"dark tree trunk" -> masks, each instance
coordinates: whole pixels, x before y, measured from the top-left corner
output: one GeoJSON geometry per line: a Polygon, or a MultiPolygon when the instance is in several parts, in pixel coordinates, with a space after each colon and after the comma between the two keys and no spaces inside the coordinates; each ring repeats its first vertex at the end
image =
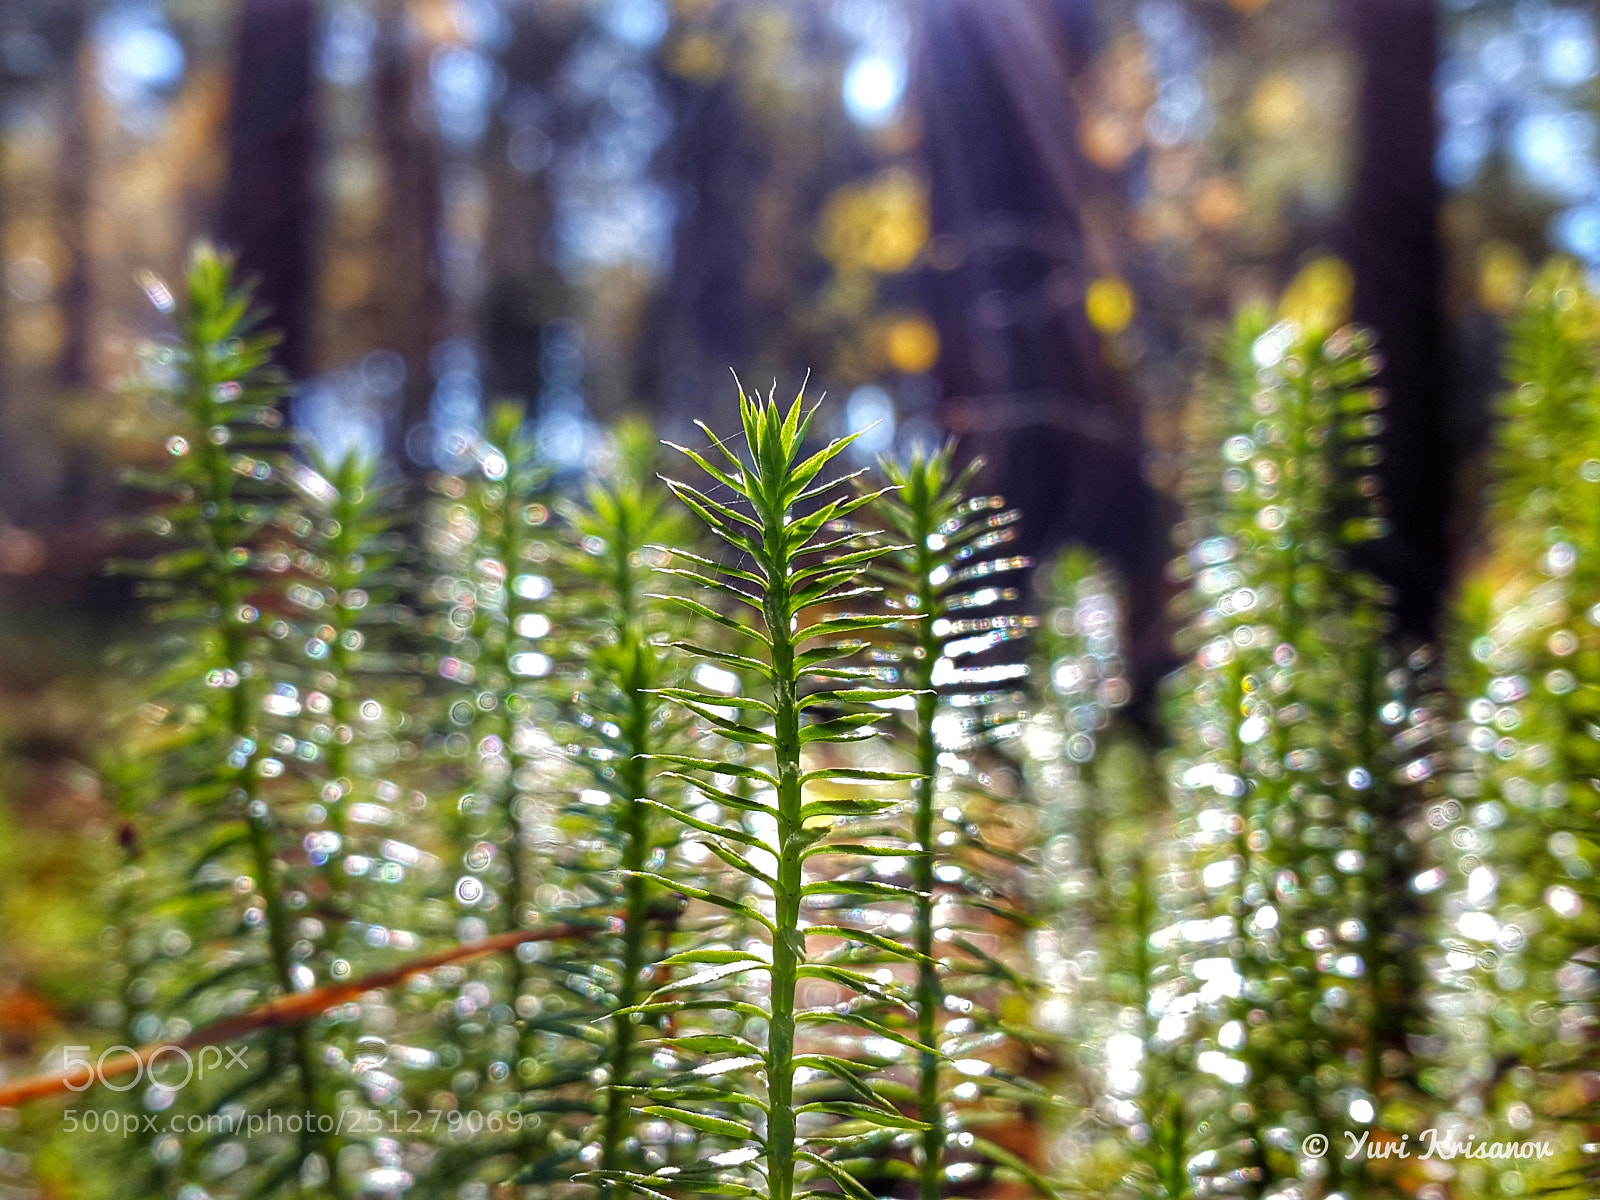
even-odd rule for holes
{"type": "Polygon", "coordinates": [[[1439,188],[1434,175],[1435,122],[1433,90],[1437,30],[1433,0],[1346,0],[1347,23],[1364,75],[1358,115],[1358,163],[1342,250],[1355,276],[1354,318],[1378,331],[1384,364],[1378,380],[1389,396],[1381,476],[1393,534],[1373,548],[1368,564],[1398,591],[1398,614],[1404,631],[1423,638],[1433,633],[1451,565],[1451,516],[1458,445],[1449,398],[1439,220],[1439,188]]]}
{"type": "Polygon", "coordinates": [[[218,239],[237,253],[242,277],[257,280],[257,297],[284,338],[279,359],[292,376],[302,378],[312,368],[311,319],[315,280],[314,259],[316,129],[314,53],[315,0],[244,0],[239,22],[231,108],[228,123],[229,166],[218,226],[218,239]]]}
{"type": "Polygon", "coordinates": [[[938,368],[942,423],[989,463],[988,478],[1025,512],[1021,548],[1039,560],[1065,543],[1085,544],[1113,560],[1127,583],[1136,670],[1149,683],[1169,665],[1164,616],[1168,512],[1143,475],[1144,448],[1135,396],[1105,358],[1100,337],[1087,322],[1082,298],[1096,274],[1083,215],[1092,203],[1114,208],[1125,203],[1126,181],[1087,162],[1078,151],[1075,75],[1094,50],[1093,5],[1086,0],[932,0],[924,9],[919,96],[927,134],[934,245],[925,294],[945,348],[938,368]]]}
{"type": "Polygon", "coordinates": [[[401,409],[401,427],[404,432],[427,419],[433,384],[429,366],[431,353],[443,333],[444,298],[436,266],[439,211],[439,160],[433,138],[417,121],[416,83],[411,52],[406,42],[404,12],[395,4],[382,10],[375,54],[375,89],[377,140],[385,161],[385,212],[380,261],[386,283],[377,305],[384,338],[404,359],[407,369],[401,409]]]}
{"type": "Polygon", "coordinates": [[[61,158],[60,199],[60,224],[71,260],[61,290],[61,302],[66,318],[66,338],[57,369],[63,387],[73,389],[89,387],[92,355],[88,340],[90,324],[90,274],[89,270],[90,176],[94,161],[86,110],[86,89],[93,86],[92,79],[82,78],[88,67],[83,41],[87,20],[78,13],[71,24],[70,72],[72,96],[61,158]]]}

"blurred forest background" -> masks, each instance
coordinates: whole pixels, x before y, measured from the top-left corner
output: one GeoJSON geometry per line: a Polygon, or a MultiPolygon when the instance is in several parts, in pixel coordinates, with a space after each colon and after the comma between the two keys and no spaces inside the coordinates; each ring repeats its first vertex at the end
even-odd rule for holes
{"type": "Polygon", "coordinates": [[[1026,551],[1079,540],[1107,554],[1130,580],[1135,666],[1146,697],[1169,661],[1163,580],[1185,406],[1213,324],[1239,302],[1294,284],[1306,306],[1345,306],[1380,332],[1390,399],[1384,484],[1393,528],[1368,563],[1398,589],[1407,634],[1429,636],[1454,569],[1472,553],[1499,324],[1533,263],[1555,248],[1600,269],[1600,55],[1593,3],[1546,0],[217,0],[9,0],[0,18],[0,796],[0,1027],[48,1021],[95,930],[59,899],[80,888],[72,845],[102,812],[76,747],[107,704],[100,653],[137,609],[125,585],[100,573],[117,507],[118,378],[158,320],[145,295],[176,278],[194,237],[234,247],[285,337],[293,421],[326,447],[381,447],[401,471],[449,467],[492,398],[524,398],[552,465],[575,469],[599,449],[599,421],[644,410],[672,437],[695,416],[724,422],[734,403],[731,366],[751,385],[793,388],[808,368],[842,426],[878,425],[862,444],[870,453],[959,434],[1025,516],[1026,551]]]}

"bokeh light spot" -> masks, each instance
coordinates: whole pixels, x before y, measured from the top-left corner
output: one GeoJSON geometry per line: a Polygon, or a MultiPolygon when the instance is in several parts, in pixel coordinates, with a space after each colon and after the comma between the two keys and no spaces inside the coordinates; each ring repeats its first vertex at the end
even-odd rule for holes
{"type": "Polygon", "coordinates": [[[1284,294],[1281,306],[1281,315],[1307,329],[1328,331],[1348,321],[1355,282],[1353,273],[1348,265],[1337,257],[1323,256],[1310,261],[1297,275],[1284,294]]]}
{"type": "Polygon", "coordinates": [[[1303,124],[1307,108],[1305,91],[1299,82],[1286,75],[1274,74],[1268,76],[1257,85],[1249,104],[1249,117],[1252,126],[1259,135],[1270,137],[1284,137],[1295,133],[1303,124]]]}
{"type": "Polygon", "coordinates": [[[1091,163],[1104,169],[1113,170],[1124,166],[1140,145],[1141,131],[1139,124],[1123,114],[1113,111],[1104,111],[1087,116],[1080,125],[1079,139],[1084,153],[1091,163]]]}
{"type": "Polygon", "coordinates": [[[895,433],[895,414],[894,403],[887,391],[876,385],[863,385],[850,394],[846,402],[845,413],[847,432],[860,435],[850,448],[854,456],[861,460],[867,460],[886,451],[893,445],[895,433]]]}
{"type": "Polygon", "coordinates": [[[1135,297],[1129,285],[1119,277],[1109,276],[1094,280],[1088,288],[1085,297],[1085,309],[1089,321],[1094,328],[1105,334],[1121,333],[1131,323],[1136,309],[1135,297]]]}
{"type": "Polygon", "coordinates": [[[1228,179],[1214,178],[1205,181],[1196,188],[1194,203],[1195,215],[1203,226],[1217,230],[1227,230],[1237,225],[1247,213],[1247,204],[1239,188],[1228,179]]]}
{"type": "Polygon", "coordinates": [[[842,81],[842,99],[846,110],[852,120],[867,128],[877,128],[888,124],[897,114],[907,83],[907,65],[902,57],[876,52],[858,54],[847,67],[842,81]]]}
{"type": "Polygon", "coordinates": [[[921,182],[907,170],[894,169],[867,183],[847,185],[836,190],[828,200],[820,217],[819,249],[839,270],[863,269],[890,275],[908,268],[928,241],[929,227],[926,192],[921,182]]]}
{"type": "Polygon", "coordinates": [[[908,373],[921,373],[930,369],[938,362],[941,346],[937,330],[928,318],[918,315],[895,320],[888,328],[885,339],[885,353],[891,365],[897,370],[908,373]]]}
{"type": "Polygon", "coordinates": [[[1507,312],[1519,302],[1527,286],[1528,267],[1522,253],[1515,245],[1502,241],[1492,241],[1481,247],[1478,257],[1477,294],[1479,305],[1488,312],[1501,313],[1507,312]]]}

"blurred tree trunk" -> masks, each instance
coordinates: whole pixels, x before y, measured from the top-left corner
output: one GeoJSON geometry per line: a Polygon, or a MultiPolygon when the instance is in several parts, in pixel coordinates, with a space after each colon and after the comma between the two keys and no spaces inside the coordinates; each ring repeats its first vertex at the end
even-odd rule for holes
{"type": "Polygon", "coordinates": [[[1434,171],[1436,137],[1434,103],[1437,23],[1433,0],[1345,0],[1347,25],[1364,74],[1357,120],[1358,161],[1340,249],[1355,274],[1354,317],[1377,330],[1385,366],[1376,381],[1389,395],[1381,474],[1393,535],[1374,545],[1368,565],[1399,591],[1398,613],[1405,631],[1423,638],[1434,632],[1440,599],[1450,577],[1455,465],[1460,455],[1459,423],[1452,411],[1442,308],[1444,288],[1439,224],[1440,190],[1434,171]]]}
{"type": "Polygon", "coordinates": [[[92,87],[93,56],[85,41],[87,15],[78,12],[70,24],[71,47],[64,60],[70,63],[70,103],[63,140],[59,222],[70,260],[61,289],[61,302],[66,320],[66,335],[57,369],[63,387],[72,390],[89,386],[92,355],[88,340],[90,322],[89,217],[91,174],[94,158],[88,120],[86,88],[92,87]]]}
{"type": "Polygon", "coordinates": [[[380,288],[375,304],[383,330],[381,344],[395,348],[407,366],[401,410],[401,428],[404,432],[427,419],[433,384],[429,356],[442,335],[444,300],[436,266],[440,201],[438,151],[431,134],[418,123],[413,57],[405,35],[405,7],[397,2],[378,5],[379,29],[374,55],[377,144],[385,165],[384,228],[378,253],[380,288]]]}
{"type": "Polygon", "coordinates": [[[279,359],[292,376],[302,379],[311,367],[311,317],[315,285],[315,174],[317,157],[316,82],[313,51],[316,20],[315,0],[243,0],[238,26],[232,100],[227,129],[229,163],[218,227],[218,239],[238,254],[241,277],[258,280],[257,299],[268,309],[271,323],[284,334],[279,359]]]}
{"type": "Polygon", "coordinates": [[[1126,380],[1108,363],[1082,300],[1092,279],[1123,270],[1124,253],[1104,216],[1126,207],[1126,179],[1089,163],[1079,151],[1075,78],[1095,50],[1095,7],[1091,0],[935,0],[924,9],[920,100],[927,133],[935,264],[926,279],[928,300],[944,347],[939,367],[942,423],[989,463],[988,478],[1025,512],[1020,548],[1038,558],[1067,542],[1087,545],[1113,559],[1128,584],[1132,653],[1146,682],[1167,664],[1162,566],[1167,556],[1165,505],[1142,474],[1144,448],[1136,399],[1126,380]]]}

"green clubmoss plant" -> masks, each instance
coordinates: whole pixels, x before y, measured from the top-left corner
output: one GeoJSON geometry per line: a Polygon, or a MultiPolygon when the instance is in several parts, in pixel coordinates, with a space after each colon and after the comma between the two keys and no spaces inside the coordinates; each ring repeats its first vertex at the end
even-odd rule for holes
{"type": "Polygon", "coordinates": [[[1199,1004],[1191,1019],[1197,1068],[1230,1084],[1236,1098],[1229,1115],[1253,1146],[1255,1180],[1263,1196],[1291,1187],[1326,1196],[1358,1185],[1365,1167],[1338,1154],[1305,1154],[1308,1137],[1345,1146],[1344,1133],[1370,1127],[1378,1114],[1362,1068],[1371,905],[1364,882],[1371,862],[1372,796],[1381,779],[1378,709],[1386,664],[1379,591],[1348,559],[1349,549],[1381,531],[1371,474],[1381,397],[1369,386],[1374,367],[1369,336],[1351,328],[1321,333],[1250,310],[1240,317],[1226,349],[1192,476],[1181,572],[1187,580],[1185,649],[1195,656],[1172,690],[1180,754],[1174,766],[1180,826],[1208,899],[1182,927],[1199,1004]]]}
{"type": "Polygon", "coordinates": [[[872,975],[820,961],[814,942],[841,941],[910,959],[914,952],[881,935],[834,922],[810,924],[801,915],[813,897],[830,903],[841,896],[910,898],[900,886],[812,873],[817,856],[874,856],[874,846],[828,842],[835,824],[878,815],[900,803],[896,798],[852,795],[861,785],[902,784],[915,777],[907,772],[807,763],[809,753],[862,737],[884,714],[862,706],[907,695],[907,689],[878,687],[875,670],[850,661],[896,618],[883,610],[843,611],[840,604],[875,602],[876,590],[859,582],[864,569],[889,551],[837,525],[874,498],[849,494],[845,479],[823,479],[823,471],[853,439],[837,439],[808,457],[801,452],[814,415],[799,397],[786,409],[770,399],[740,395],[743,455],[713,434],[708,452],[683,451],[711,480],[708,490],[669,480],[671,490],[726,547],[723,561],[679,550],[667,571],[696,594],[672,596],[682,609],[735,635],[738,650],[686,643],[687,653],[759,679],[759,694],[731,696],[690,687],[668,693],[688,711],[766,763],[665,754],[657,760],[719,806],[764,817],[765,838],[733,822],[715,823],[680,814],[708,851],[758,887],[741,899],[645,871],[645,878],[697,901],[734,912],[762,935],[738,947],[689,949],[662,964],[693,967],[692,974],[662,983],[636,1010],[645,1014],[724,1013],[762,1039],[709,1031],[674,1039],[675,1049],[700,1059],[681,1086],[660,1088],[643,1112],[704,1134],[718,1150],[671,1174],[616,1173],[607,1178],[645,1192],[729,1192],[786,1200],[834,1187],[860,1200],[871,1195],[837,1159],[849,1153],[849,1135],[881,1129],[921,1129],[861,1078],[861,1064],[805,1046],[804,1031],[829,1027],[856,1028],[921,1048],[918,1042],[845,1004],[812,1006],[800,998],[812,981],[878,1001],[892,992],[872,975]],[[696,994],[752,974],[765,977],[765,1001],[696,994]],[[746,780],[756,789],[747,797],[725,784],[746,780]]]}
{"type": "MultiPolygon", "coordinates": [[[[401,597],[406,581],[394,501],[379,479],[379,461],[353,449],[331,463],[308,447],[307,461],[283,464],[282,473],[300,495],[300,534],[295,577],[285,590],[286,609],[295,617],[289,641],[303,655],[300,677],[275,689],[266,704],[281,717],[299,719],[292,727],[304,804],[294,824],[301,833],[295,871],[295,980],[298,990],[345,981],[395,956],[420,950],[414,884],[432,866],[432,855],[408,840],[418,792],[402,786],[414,749],[407,711],[418,695],[405,679],[415,665],[398,644],[411,619],[401,597]]],[[[405,1085],[389,1062],[386,1040],[366,1029],[367,1014],[358,1005],[354,1012],[329,1013],[305,1027],[318,1046],[322,1111],[339,1112],[341,1090],[357,1094],[370,1106],[366,1129],[401,1098],[405,1085]]],[[[336,1172],[343,1146],[362,1123],[350,1120],[322,1140],[335,1191],[345,1190],[336,1172]]]]}
{"type": "MultiPolygon", "coordinates": [[[[558,904],[539,904],[538,889],[556,833],[550,805],[561,768],[546,727],[554,715],[550,687],[556,663],[549,646],[553,557],[549,479],[520,405],[499,402],[487,413],[482,434],[466,442],[461,473],[433,475],[428,551],[438,570],[428,590],[443,710],[432,740],[445,772],[435,787],[445,793],[443,893],[433,911],[453,917],[434,933],[462,943],[531,927],[558,904]]],[[[448,1140],[432,1166],[431,1187],[507,1179],[568,1136],[544,1122],[538,1110],[555,1074],[568,1069],[540,1050],[540,1032],[528,1020],[544,1003],[534,995],[564,977],[586,993],[594,986],[583,969],[562,976],[537,960],[544,948],[525,944],[506,954],[439,977],[440,984],[460,991],[444,1022],[455,1065],[438,1080],[461,1098],[463,1108],[501,1114],[480,1136],[448,1140]],[[522,1113],[523,1088],[532,1085],[532,1112],[522,1113]],[[508,1106],[520,1115],[505,1120],[508,1106]]]]}
{"type": "Polygon", "coordinates": [[[1065,1154],[1056,1167],[1068,1191],[1093,1194],[1097,1188],[1121,1187],[1142,1200],[1186,1200],[1196,1195],[1201,1165],[1218,1147],[1207,1114],[1225,1103],[1220,1082],[1195,1071],[1193,1057],[1179,1032],[1195,991],[1171,944],[1194,897],[1182,884],[1184,862],[1172,849],[1179,842],[1154,753],[1125,714],[1132,692],[1123,655],[1123,601],[1108,567],[1083,549],[1062,552],[1043,582],[1049,605],[1039,635],[1039,705],[1022,740],[1030,782],[1047,822],[1046,866],[1052,887],[1044,905],[1055,936],[1039,967],[1048,987],[1040,1022],[1064,1044],[1071,1072],[1064,1090],[1082,1116],[1064,1131],[1065,1154]]]}
{"type": "Polygon", "coordinates": [[[1453,1132],[1489,1141],[1543,1142],[1551,1152],[1534,1159],[1463,1163],[1460,1178],[1473,1189],[1573,1197],[1591,1195],[1597,1177],[1592,1147],[1600,1106],[1593,1094],[1596,948],[1600,943],[1600,895],[1593,880],[1600,857],[1600,605],[1600,303],[1571,264],[1557,263],[1540,275],[1511,323],[1501,421],[1492,458],[1491,537],[1487,569],[1460,606],[1454,676],[1465,705],[1460,735],[1466,760],[1430,817],[1449,836],[1442,862],[1450,877],[1441,935],[1444,1032],[1453,1041],[1448,1089],[1456,1103],[1453,1132]]]}
{"type": "Polygon", "coordinates": [[[559,644],[577,672],[565,715],[574,731],[568,750],[579,779],[564,820],[577,835],[573,872],[584,879],[587,903],[615,915],[608,934],[589,942],[590,974],[599,987],[589,1030],[603,1034],[583,1081],[604,1080],[593,1092],[593,1118],[579,1162],[573,1158],[540,1167],[551,1177],[569,1177],[581,1164],[608,1173],[666,1165],[640,1143],[634,1108],[650,1072],[649,1058],[639,1044],[644,1027],[634,1008],[642,1000],[676,901],[644,876],[661,869],[683,826],[673,820],[679,791],[654,763],[657,756],[693,748],[687,737],[689,723],[665,695],[680,678],[669,634],[685,625],[671,605],[648,590],[660,582],[653,569],[667,560],[664,545],[685,541],[688,524],[652,475],[656,447],[648,426],[629,423],[616,430],[616,464],[587,485],[580,502],[562,504],[564,546],[558,558],[559,644]]]}
{"type": "MultiPolygon", "coordinates": [[[[130,473],[130,479],[155,495],[146,526],[163,541],[163,551],[134,566],[162,635],[145,711],[151,721],[169,728],[159,781],[160,810],[145,814],[145,842],[174,840],[186,848],[175,895],[164,903],[172,943],[196,947],[161,976],[135,981],[134,994],[165,1006],[167,1018],[202,1019],[243,988],[260,1000],[300,988],[295,910],[305,897],[292,880],[294,780],[285,774],[302,755],[277,701],[295,690],[280,680],[293,669],[282,646],[292,638],[290,623],[274,615],[297,559],[294,539],[305,526],[282,479],[287,444],[276,403],[285,388],[270,359],[273,336],[257,332],[248,292],[235,284],[230,260],[203,248],[194,255],[181,304],[153,279],[146,287],[159,309],[176,314],[177,334],[147,349],[135,389],[147,402],[164,459],[158,468],[130,473]]],[[[289,1102],[316,1115],[331,1115],[319,1080],[322,1066],[310,1026],[268,1033],[248,1068],[205,1094],[212,1110],[231,1103],[255,1112],[289,1102]]],[[[241,1170],[249,1160],[252,1195],[274,1195],[328,1178],[327,1143],[310,1130],[290,1139],[266,1139],[262,1148],[237,1145],[241,1170]]],[[[177,1147],[157,1147],[169,1160],[177,1147]]]]}
{"type": "Polygon", "coordinates": [[[1043,1099],[1010,1064],[975,1058],[1021,1027],[1016,1012],[1027,1005],[1031,984],[1015,961],[1033,922],[1002,881],[1016,881],[1028,868],[1027,847],[996,840],[1002,821],[980,822],[980,808],[1004,806],[974,761],[997,736],[1015,734],[1027,664],[1003,652],[1038,623],[1032,617],[1006,611],[1020,596],[1006,581],[1029,565],[1025,558],[999,552],[1015,536],[1019,513],[997,497],[968,495],[979,462],[958,470],[953,443],[931,454],[916,453],[904,464],[885,459],[880,465],[891,486],[870,511],[899,546],[872,566],[890,602],[918,618],[897,630],[888,653],[901,684],[915,691],[894,714],[914,757],[913,807],[904,831],[913,890],[911,942],[917,953],[915,995],[917,1041],[926,1047],[916,1060],[916,1114],[927,1127],[920,1133],[916,1184],[921,1200],[935,1200],[982,1169],[994,1169],[1042,1187],[1042,1176],[1020,1156],[985,1136],[982,1126],[1020,1096],[1037,1105],[1043,1099]],[[952,1071],[950,1061],[959,1061],[967,1073],[952,1071]]]}

